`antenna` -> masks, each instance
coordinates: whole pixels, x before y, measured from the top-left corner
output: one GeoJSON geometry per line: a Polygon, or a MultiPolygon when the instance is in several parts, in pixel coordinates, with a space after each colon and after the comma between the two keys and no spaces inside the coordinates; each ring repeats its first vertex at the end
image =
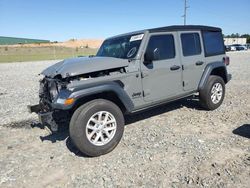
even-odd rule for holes
{"type": "Polygon", "coordinates": [[[184,0],[184,15],[182,16],[184,19],[184,25],[186,25],[187,11],[188,7],[189,8],[191,7],[187,5],[187,0],[184,0]]]}

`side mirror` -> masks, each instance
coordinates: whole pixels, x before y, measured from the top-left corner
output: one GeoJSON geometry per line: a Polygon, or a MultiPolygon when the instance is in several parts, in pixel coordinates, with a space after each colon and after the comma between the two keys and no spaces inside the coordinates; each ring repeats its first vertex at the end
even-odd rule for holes
{"type": "Polygon", "coordinates": [[[154,55],[152,51],[149,51],[145,53],[144,56],[144,64],[148,64],[152,63],[152,62],[154,59],[154,55]]]}
{"type": "Polygon", "coordinates": [[[155,60],[161,59],[160,58],[160,53],[158,48],[156,48],[152,51],[150,50],[145,53],[144,58],[144,64],[149,64],[153,62],[155,60]]]}

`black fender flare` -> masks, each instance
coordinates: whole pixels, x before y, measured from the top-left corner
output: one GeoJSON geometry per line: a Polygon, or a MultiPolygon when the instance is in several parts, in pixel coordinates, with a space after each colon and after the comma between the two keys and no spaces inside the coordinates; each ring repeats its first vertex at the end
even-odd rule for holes
{"type": "Polygon", "coordinates": [[[125,91],[123,87],[119,83],[114,81],[110,81],[110,82],[101,83],[97,84],[89,84],[84,86],[84,88],[82,88],[76,91],[72,92],[69,98],[73,98],[77,100],[76,101],[85,97],[89,97],[89,96],[97,94],[101,94],[105,92],[111,92],[115,93],[120,100],[123,104],[128,112],[130,112],[134,109],[134,105],[131,99],[125,91]]]}
{"type": "Polygon", "coordinates": [[[226,84],[229,80],[229,77],[227,73],[227,69],[225,64],[221,61],[215,61],[217,62],[210,63],[206,66],[203,73],[198,87],[198,91],[203,90],[207,82],[209,77],[214,69],[219,68],[223,68],[225,72],[226,84]]]}

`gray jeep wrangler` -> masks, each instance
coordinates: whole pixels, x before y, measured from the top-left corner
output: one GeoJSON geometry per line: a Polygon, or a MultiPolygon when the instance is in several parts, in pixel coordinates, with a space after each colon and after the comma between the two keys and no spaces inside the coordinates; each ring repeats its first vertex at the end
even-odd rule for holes
{"type": "Polygon", "coordinates": [[[225,94],[225,85],[231,78],[226,67],[229,63],[229,59],[225,54],[225,49],[221,29],[216,27],[198,26],[173,26],[143,30],[121,35],[106,39],[95,56],[66,59],[46,69],[41,73],[44,77],[40,82],[40,89],[39,93],[40,101],[38,105],[28,107],[30,111],[38,114],[41,123],[51,128],[52,131],[57,131],[61,122],[68,122],[70,137],[74,144],[80,151],[89,156],[97,156],[105,154],[113,150],[122,138],[124,127],[124,114],[133,113],[198,93],[202,106],[207,110],[213,110],[219,107],[223,101],[225,94]]]}

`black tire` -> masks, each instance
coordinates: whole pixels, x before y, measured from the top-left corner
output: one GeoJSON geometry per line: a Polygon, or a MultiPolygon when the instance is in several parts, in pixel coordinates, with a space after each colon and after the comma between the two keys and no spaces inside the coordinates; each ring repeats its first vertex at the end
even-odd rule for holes
{"type": "Polygon", "coordinates": [[[217,76],[212,76],[214,75],[210,76],[207,83],[206,84],[205,88],[199,91],[199,94],[200,102],[203,108],[207,110],[214,110],[218,108],[222,103],[224,99],[225,93],[225,83],[224,81],[221,77],[217,76]],[[213,102],[211,98],[212,93],[212,89],[215,84],[217,84],[217,83],[221,84],[222,88],[222,95],[220,101],[216,103],[213,102]]]}
{"type": "Polygon", "coordinates": [[[101,99],[95,99],[79,107],[74,113],[71,119],[69,129],[70,137],[75,146],[83,153],[89,156],[95,157],[98,156],[103,155],[110,152],[117,146],[121,139],[124,131],[124,117],[122,112],[118,106],[112,102],[107,100],[101,99]],[[87,137],[86,129],[89,119],[96,113],[101,112],[99,111],[104,111],[108,112],[113,115],[116,121],[116,130],[113,137],[107,144],[100,146],[94,145],[87,137]]]}

